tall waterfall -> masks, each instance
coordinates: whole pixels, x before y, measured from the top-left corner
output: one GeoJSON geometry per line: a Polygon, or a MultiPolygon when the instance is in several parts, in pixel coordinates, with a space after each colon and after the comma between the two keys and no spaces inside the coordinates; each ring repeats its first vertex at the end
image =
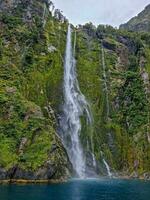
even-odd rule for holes
{"type": "Polygon", "coordinates": [[[72,47],[72,31],[70,25],[68,27],[67,39],[66,48],[65,58],[64,69],[64,97],[63,114],[63,118],[61,121],[62,132],[61,136],[65,147],[68,153],[69,158],[78,177],[83,178],[87,177],[86,172],[86,161],[83,150],[82,145],[80,141],[81,126],[80,117],[84,115],[84,117],[85,115],[87,120],[87,124],[90,124],[92,120],[89,110],[89,106],[83,94],[81,93],[78,82],[76,72],[75,50],[76,40],[76,33],[75,36],[74,43],[74,47],[72,47]]]}
{"type": "MultiPolygon", "coordinates": [[[[105,54],[103,44],[102,45],[102,60],[103,74],[104,82],[104,86],[106,101],[106,120],[109,121],[110,113],[109,97],[108,90],[107,82],[106,69],[105,58],[105,54]]],[[[111,177],[112,177],[112,173],[111,173],[109,164],[108,164],[104,158],[103,157],[103,162],[106,168],[108,176],[111,177]]],[[[112,140],[112,137],[110,133],[108,133],[109,140],[112,140]]]]}
{"type": "Polygon", "coordinates": [[[106,71],[105,58],[104,49],[102,44],[102,63],[103,71],[104,85],[106,100],[106,116],[108,121],[110,113],[109,100],[108,91],[107,80],[106,71]]]}

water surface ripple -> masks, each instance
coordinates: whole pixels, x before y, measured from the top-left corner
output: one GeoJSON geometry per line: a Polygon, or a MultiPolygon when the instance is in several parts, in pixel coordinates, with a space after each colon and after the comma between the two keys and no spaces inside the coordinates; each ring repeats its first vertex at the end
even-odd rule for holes
{"type": "Polygon", "coordinates": [[[72,180],[66,183],[55,184],[41,185],[0,185],[0,200],[150,200],[150,182],[141,181],[137,180],[123,180],[103,179],[90,179],[86,180],[72,180]]]}

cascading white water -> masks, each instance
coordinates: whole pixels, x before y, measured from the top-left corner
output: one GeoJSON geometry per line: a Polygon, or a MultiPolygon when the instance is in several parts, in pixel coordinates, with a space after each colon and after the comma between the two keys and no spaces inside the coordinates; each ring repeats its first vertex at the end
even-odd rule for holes
{"type": "Polygon", "coordinates": [[[108,164],[104,158],[103,161],[103,162],[106,168],[108,176],[111,178],[112,176],[112,172],[111,174],[110,168],[108,164]]]}
{"type": "Polygon", "coordinates": [[[106,114],[107,120],[108,120],[110,112],[109,102],[108,91],[107,81],[106,70],[105,60],[104,49],[102,45],[102,64],[103,70],[104,84],[105,93],[106,99],[106,114]]]}
{"type": "Polygon", "coordinates": [[[96,165],[96,161],[94,153],[92,151],[92,157],[93,167],[96,167],[97,163],[96,165]]]}
{"type": "Polygon", "coordinates": [[[89,110],[89,106],[84,96],[80,91],[76,73],[76,63],[74,55],[75,53],[76,37],[76,33],[75,35],[74,48],[72,48],[72,31],[70,26],[69,24],[68,28],[65,59],[64,70],[64,97],[63,114],[63,118],[61,121],[61,126],[63,130],[63,134],[61,136],[65,147],[68,153],[69,158],[78,177],[83,178],[87,177],[86,172],[86,163],[84,154],[80,140],[81,126],[80,117],[84,115],[86,116],[87,122],[87,123],[91,123],[92,119],[89,110]]]}
{"type": "MultiPolygon", "coordinates": [[[[109,101],[108,88],[107,83],[106,68],[105,59],[104,48],[102,44],[102,63],[103,71],[104,83],[104,87],[106,99],[106,120],[109,121],[110,111],[109,101]]],[[[111,177],[112,177],[112,172],[111,174],[110,168],[108,164],[104,158],[103,157],[103,162],[106,168],[108,176],[111,177]]],[[[110,139],[111,141],[112,139],[111,135],[109,132],[108,135],[110,139]]]]}

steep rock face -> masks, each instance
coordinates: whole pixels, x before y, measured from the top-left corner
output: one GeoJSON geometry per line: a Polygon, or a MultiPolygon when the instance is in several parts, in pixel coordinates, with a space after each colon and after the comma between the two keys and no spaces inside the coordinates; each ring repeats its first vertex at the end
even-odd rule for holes
{"type": "Polygon", "coordinates": [[[148,5],[144,10],[135,17],[130,20],[126,24],[122,24],[120,27],[120,29],[123,29],[133,31],[143,32],[144,31],[149,32],[150,30],[150,5],[148,5]]]}
{"type": "MultiPolygon", "coordinates": [[[[86,126],[86,121],[82,118],[82,131],[81,138],[85,149],[88,152],[94,149],[94,153],[98,167],[97,168],[98,173],[104,174],[103,157],[108,162],[112,171],[117,174],[132,176],[132,177],[136,174],[137,177],[144,176],[145,172],[150,172],[149,166],[150,162],[149,155],[150,150],[149,145],[149,96],[145,89],[144,77],[141,67],[141,63],[146,72],[149,61],[145,53],[147,52],[149,47],[145,45],[146,41],[144,40],[142,35],[116,30],[108,26],[99,26],[97,29],[90,24],[80,27],[77,31],[77,51],[76,53],[78,77],[81,90],[88,100],[90,104],[93,115],[93,122],[92,129],[86,126]],[[87,141],[91,141],[92,145],[91,146],[87,141]],[[142,62],[143,59],[148,61],[146,62],[142,62]],[[104,50],[104,54],[102,53],[102,49],[104,50]],[[105,72],[104,68],[103,64],[105,64],[105,72]]],[[[147,73],[145,82],[149,83],[148,75],[147,73]]]]}
{"type": "MultiPolygon", "coordinates": [[[[0,1],[0,32],[1,36],[0,41],[0,179],[27,179],[31,180],[44,179],[48,180],[55,179],[59,179],[68,177],[72,168],[65,150],[57,134],[59,131],[59,122],[61,115],[61,109],[63,102],[63,68],[67,29],[68,23],[57,10],[54,18],[50,13],[47,6],[49,2],[41,0],[37,2],[36,0],[25,1],[21,0],[7,1],[0,1]]],[[[87,126],[85,116],[81,117],[82,128],[81,133],[81,139],[85,155],[87,155],[87,164],[92,165],[91,151],[94,154],[97,166],[96,170],[99,175],[107,175],[106,167],[103,162],[104,157],[109,164],[112,172],[116,175],[126,175],[134,177],[147,177],[150,170],[150,128],[149,124],[150,112],[149,108],[150,96],[149,88],[150,64],[150,37],[148,33],[139,34],[121,30],[117,30],[110,26],[101,26],[95,27],[90,23],[75,29],[72,25],[73,32],[76,31],[77,37],[76,49],[77,75],[81,90],[90,104],[93,117],[93,122],[92,126],[87,126]]]]}
{"type": "Polygon", "coordinates": [[[0,179],[47,179],[45,180],[66,178],[70,176],[71,166],[67,154],[61,143],[56,131],[56,119],[54,110],[58,108],[61,100],[61,86],[63,70],[63,61],[62,56],[64,52],[66,39],[66,24],[60,22],[51,16],[47,6],[48,1],[23,1],[19,0],[9,1],[0,1],[0,32],[1,36],[0,43],[0,126],[0,179]],[[48,50],[53,46],[53,51],[48,50]],[[59,93],[59,99],[57,96],[59,93]]]}

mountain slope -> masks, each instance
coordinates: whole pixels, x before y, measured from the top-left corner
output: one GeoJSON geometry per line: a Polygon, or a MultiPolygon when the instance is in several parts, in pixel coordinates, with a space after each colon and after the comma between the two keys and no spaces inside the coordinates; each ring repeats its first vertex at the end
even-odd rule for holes
{"type": "Polygon", "coordinates": [[[148,32],[150,31],[150,3],[144,10],[135,17],[134,17],[126,23],[121,25],[120,28],[121,29],[123,29],[132,31],[145,32],[143,31],[148,32]]]}
{"type": "MultiPolygon", "coordinates": [[[[71,172],[73,171],[66,152],[58,135],[61,131],[62,106],[64,102],[63,91],[63,69],[68,22],[57,9],[53,15],[49,10],[50,0],[9,0],[0,1],[0,104],[0,180],[8,179],[47,180],[68,178],[71,172]]],[[[89,103],[93,117],[93,123],[91,127],[88,126],[84,113],[81,119],[82,127],[80,137],[86,159],[86,164],[92,169],[92,160],[94,155],[96,164],[95,169],[98,175],[107,175],[106,167],[103,161],[105,159],[109,165],[112,173],[117,176],[121,176],[149,178],[150,166],[150,88],[150,35],[147,33],[128,32],[127,30],[117,30],[110,26],[105,26],[99,25],[97,28],[90,23],[76,28],[72,26],[73,36],[77,35],[75,49],[75,53],[77,70],[76,71],[81,91],[85,96],[89,103]]]]}
{"type": "Polygon", "coordinates": [[[130,33],[113,29],[112,27],[99,25],[97,29],[91,24],[87,24],[78,30],[77,39],[77,69],[81,91],[84,93],[91,105],[94,120],[93,127],[91,131],[87,128],[83,120],[83,126],[82,135],[84,147],[85,147],[89,153],[89,147],[87,144],[87,140],[92,141],[94,151],[98,165],[98,169],[99,173],[105,173],[103,165],[103,158],[105,158],[113,172],[136,177],[149,173],[149,166],[150,162],[149,155],[150,150],[149,145],[149,97],[150,87],[147,68],[149,61],[146,52],[149,52],[149,48],[141,37],[141,36],[135,33],[130,33]]]}
{"type": "Polygon", "coordinates": [[[65,30],[66,24],[61,24],[58,20],[53,18],[48,10],[48,1],[23,1],[17,0],[15,1],[0,1],[0,33],[1,37],[0,42],[0,125],[0,179],[42,179],[47,180],[64,178],[69,176],[70,164],[66,153],[56,132],[56,121],[52,107],[56,109],[59,101],[56,94],[52,89],[61,90],[60,82],[63,78],[59,75],[62,73],[62,59],[61,52],[64,52],[66,35],[65,30]],[[54,71],[58,77],[53,77],[54,71]],[[61,47],[58,38],[62,41],[61,47]]]}

